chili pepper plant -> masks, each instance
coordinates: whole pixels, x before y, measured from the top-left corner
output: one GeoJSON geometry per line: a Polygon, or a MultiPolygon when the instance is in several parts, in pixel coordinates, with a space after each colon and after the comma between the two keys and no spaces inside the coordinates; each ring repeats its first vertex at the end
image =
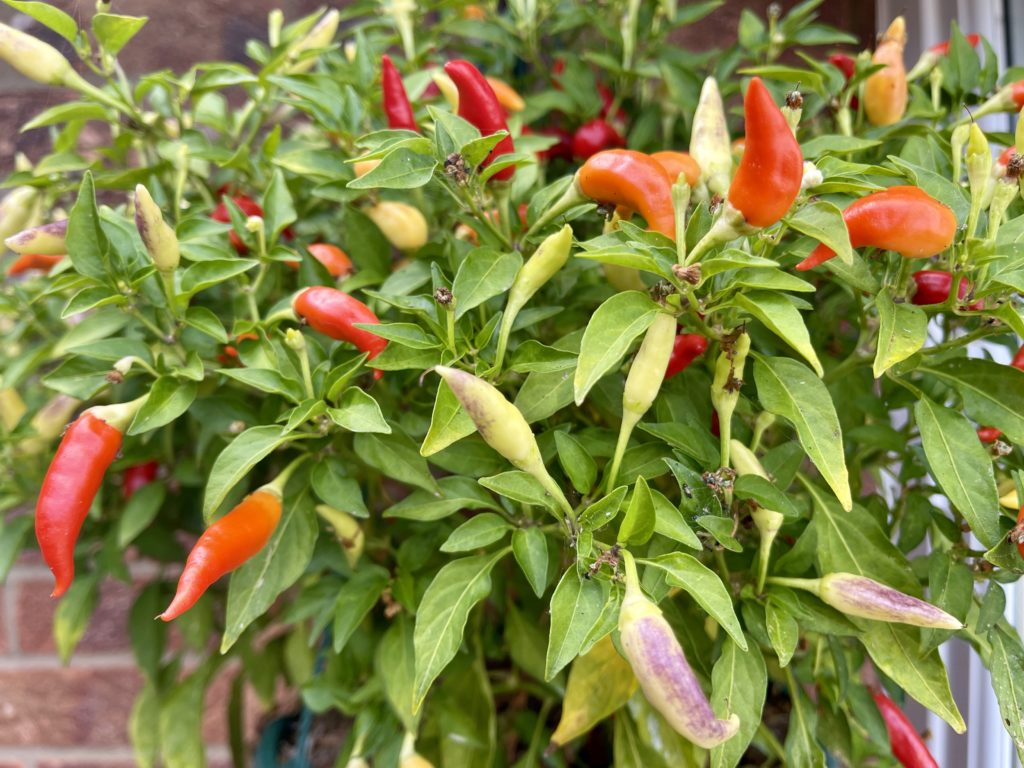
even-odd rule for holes
{"type": "Polygon", "coordinates": [[[131,580],[131,562],[153,562],[128,626],[144,682],[129,724],[139,766],[203,766],[202,703],[208,684],[227,669],[237,676],[229,719],[240,723],[246,687],[269,709],[289,690],[303,710],[346,723],[336,766],[546,766],[927,765],[929,747],[900,709],[914,699],[960,733],[966,728],[938,648],[954,636],[969,644],[987,669],[1012,742],[1024,746],[1021,637],[1004,616],[1007,586],[1024,573],[1021,482],[1024,404],[1024,336],[1024,213],[1019,184],[1023,133],[986,132],[967,114],[1011,114],[1021,107],[1024,72],[1001,69],[988,42],[952,29],[911,68],[904,66],[905,21],[889,24],[876,52],[816,20],[817,0],[763,18],[744,10],[732,44],[690,52],[672,42],[680,29],[716,14],[720,3],[496,4],[361,2],[290,21],[276,10],[242,63],[211,61],[126,76],[117,56],[148,23],[104,6],[76,20],[51,4],[8,2],[69,43],[74,63],[42,40],[0,24],[0,59],[54,91],[53,105],[23,127],[50,135],[48,153],[15,159],[0,210],[7,276],[0,291],[0,578],[23,549],[38,549],[55,576],[55,644],[67,659],[87,626],[104,579],[131,580]]]}

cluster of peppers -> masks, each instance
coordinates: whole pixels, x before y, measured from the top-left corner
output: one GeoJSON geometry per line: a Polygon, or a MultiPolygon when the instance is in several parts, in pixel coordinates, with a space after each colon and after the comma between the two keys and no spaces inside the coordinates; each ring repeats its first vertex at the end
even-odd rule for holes
{"type": "MultiPolygon", "coordinates": [[[[722,198],[714,226],[688,255],[680,249],[682,271],[715,245],[775,225],[788,211],[805,184],[806,169],[793,129],[800,105],[781,111],[760,78],[750,80],[744,99],[746,130],[743,153],[735,173],[720,95],[712,78],[705,83],[693,131],[692,153],[669,151],[647,154],[617,147],[626,143],[605,121],[614,100],[607,100],[598,126],[589,122],[572,138],[573,153],[585,161],[566,194],[530,228],[537,231],[577,203],[588,199],[613,208],[619,220],[639,213],[651,230],[677,242],[681,237],[680,204],[695,190],[722,198]]],[[[54,597],[65,593],[74,576],[74,545],[92,502],[121,447],[124,432],[145,400],[145,396],[131,402],[87,408],[65,431],[40,491],[35,520],[40,551],[55,577],[54,597]]],[[[642,593],[633,555],[624,547],[625,593],[618,620],[623,650],[647,698],[674,729],[701,747],[712,747],[734,736],[740,725],[738,717],[717,718],[662,611],[642,593]]],[[[160,618],[168,622],[188,610],[216,579],[241,565],[264,547],[280,520],[284,488],[301,457],[205,530],[188,556],[175,596],[160,618]]],[[[842,214],[853,246],[891,250],[909,259],[930,257],[951,246],[957,227],[953,212],[917,187],[897,186],[871,193],[851,203],[842,214]]],[[[574,530],[574,510],[545,467],[536,439],[522,414],[490,383],[461,369],[435,368],[471,417],[482,439],[513,465],[536,478],[564,512],[568,531],[574,530]]],[[[664,381],[679,373],[709,348],[704,335],[680,331],[674,313],[663,310],[650,325],[624,384],[621,433],[606,481],[611,488],[632,429],[652,405],[664,381]]],[[[935,606],[859,575],[832,572],[818,579],[769,578],[768,582],[812,592],[829,605],[851,616],[944,629],[960,629],[962,623],[935,606]]],[[[370,307],[337,287],[317,286],[298,291],[290,304],[295,318],[316,331],[365,352],[368,364],[384,350],[388,341],[361,326],[380,322],[370,307]]],[[[907,75],[903,65],[904,25],[898,18],[885,33],[871,63],[885,65],[866,79],[861,94],[868,119],[875,125],[889,125],[904,115],[907,80],[932,72],[949,44],[932,47],[907,75]]],[[[720,352],[711,393],[723,439],[738,474],[766,474],[752,451],[728,437],[750,340],[742,331],[720,352]]],[[[498,369],[517,313],[569,259],[572,245],[572,227],[565,225],[545,239],[520,270],[508,294],[499,336],[498,369]]],[[[443,70],[457,91],[458,113],[486,135],[508,130],[506,111],[515,101],[467,61],[453,60],[443,70]]],[[[65,257],[66,220],[5,233],[7,245],[20,255],[7,273],[51,269],[65,257]]],[[[136,227],[157,271],[165,278],[177,269],[180,256],[176,236],[144,186],[138,186],[134,200],[136,227]]],[[[889,729],[895,756],[907,767],[936,764],[899,708],[880,691],[874,695],[889,729]]],[[[381,202],[366,211],[397,248],[413,251],[427,241],[426,221],[381,202]]],[[[389,128],[419,132],[414,112],[394,63],[382,57],[382,101],[389,128]]],[[[946,272],[924,269],[913,274],[915,305],[951,302],[954,276],[946,272]]],[[[314,242],[307,250],[336,279],[352,273],[352,261],[337,246],[314,242]]],[[[317,508],[347,543],[346,555],[360,556],[360,529],[344,512],[317,508]]],[[[753,517],[762,537],[760,587],[782,515],[765,509],[753,517]]],[[[126,471],[122,490],[126,499],[157,477],[158,465],[149,461],[126,471]]],[[[974,114],[1024,106],[1024,83],[1010,84],[974,114]]],[[[249,195],[235,193],[229,205],[251,220],[261,218],[264,210],[249,195]]],[[[817,268],[836,255],[823,243],[796,267],[799,271],[817,268]]],[[[484,169],[514,151],[512,137],[505,134],[479,166],[484,169]]],[[[30,209],[34,192],[16,190],[2,204],[30,209]]],[[[51,81],[77,86],[73,76],[54,64],[51,81]]],[[[232,210],[223,200],[210,216],[230,224],[232,210]]],[[[509,163],[490,177],[497,182],[509,181],[516,169],[509,163]]],[[[249,248],[238,232],[230,232],[231,244],[240,255],[249,248]]],[[[853,60],[835,59],[848,79],[856,72],[853,60]]],[[[965,299],[970,289],[963,277],[957,284],[957,301],[965,299]]],[[[1024,349],[1012,364],[1024,370],[1024,349]]]]}

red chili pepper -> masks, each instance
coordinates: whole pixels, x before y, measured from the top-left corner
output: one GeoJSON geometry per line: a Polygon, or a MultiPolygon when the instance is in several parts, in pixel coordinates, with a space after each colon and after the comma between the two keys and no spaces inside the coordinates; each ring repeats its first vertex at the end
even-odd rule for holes
{"type": "Polygon", "coordinates": [[[1001,431],[994,427],[981,427],[977,429],[977,434],[981,442],[986,443],[992,443],[1001,437],[1001,431]]]}
{"type": "MultiPolygon", "coordinates": [[[[926,258],[941,252],[950,246],[956,233],[957,223],[952,211],[919,188],[908,186],[896,186],[870,194],[851,203],[843,212],[843,218],[848,228],[851,245],[855,248],[870,246],[899,253],[906,258],[926,258]]],[[[834,257],[835,253],[822,243],[795,268],[802,271],[813,268],[834,257]]]]}
{"type": "MultiPolygon", "coordinates": [[[[337,340],[349,342],[362,351],[367,353],[370,360],[382,352],[387,345],[387,340],[368,331],[355,327],[355,323],[376,324],[380,322],[376,315],[363,303],[338,289],[321,286],[314,286],[303,291],[293,299],[293,308],[297,315],[315,330],[337,340]]],[[[383,372],[375,371],[375,377],[379,379],[383,372]]]]}
{"type": "Polygon", "coordinates": [[[56,578],[52,597],[61,596],[71,584],[74,574],[74,550],[78,535],[105,474],[121,447],[124,429],[139,405],[134,403],[110,406],[97,406],[84,411],[66,430],[45,477],[40,491],[35,514],[35,531],[42,555],[56,578]]]}
{"type": "MultiPolygon", "coordinates": [[[[231,345],[225,345],[222,354],[218,355],[218,359],[224,366],[233,360],[237,360],[238,356],[238,351],[236,347],[231,345]]],[[[255,333],[245,333],[238,335],[235,339],[236,344],[247,339],[258,340],[259,336],[255,333]]]]}
{"type": "MultiPolygon", "coordinates": [[[[950,46],[950,42],[949,40],[935,44],[928,49],[929,51],[943,55],[948,55],[948,51],[950,46]]],[[[976,47],[980,40],[980,35],[976,33],[970,33],[964,36],[967,41],[972,47],[976,47]]]]}
{"type": "Polygon", "coordinates": [[[282,509],[280,493],[265,486],[251,494],[222,518],[205,530],[191,551],[181,574],[175,596],[169,606],[159,617],[164,621],[170,621],[190,609],[213,583],[223,575],[239,567],[263,548],[269,540],[280,518],[282,509]]]}
{"type": "Polygon", "coordinates": [[[48,272],[65,257],[61,255],[33,254],[25,254],[19,256],[15,261],[10,264],[6,273],[9,278],[33,270],[48,272]]]}
{"type": "Polygon", "coordinates": [[[650,228],[674,239],[675,235],[675,216],[671,193],[672,181],[662,166],[648,155],[630,150],[617,149],[600,152],[587,160],[577,173],[577,183],[580,191],[587,197],[602,203],[625,207],[642,215],[650,228]]]}
{"type": "Polygon", "coordinates": [[[1024,108],[1024,80],[1020,80],[1012,84],[1011,93],[1012,100],[1017,110],[1024,108]]]}
{"type": "Polygon", "coordinates": [[[903,712],[890,698],[880,691],[874,691],[873,697],[885,721],[889,735],[892,753],[905,768],[938,768],[938,764],[924,743],[920,735],[903,712]]]}
{"type": "MultiPolygon", "coordinates": [[[[912,277],[916,285],[916,290],[912,298],[912,303],[916,305],[928,305],[944,303],[949,297],[952,285],[952,276],[949,272],[937,270],[922,270],[914,273],[912,277]]],[[[966,277],[961,277],[958,290],[957,298],[961,300],[966,296],[969,286],[966,277]]],[[[979,301],[971,304],[968,308],[972,310],[980,309],[984,303],[979,301]]]]}
{"type": "Polygon", "coordinates": [[[708,346],[708,341],[703,335],[691,333],[680,333],[675,338],[671,355],[664,378],[666,380],[685,370],[694,360],[705,352],[708,346]]]}
{"type": "Polygon", "coordinates": [[[844,53],[836,53],[828,56],[828,62],[842,72],[846,80],[851,79],[855,73],[856,63],[854,58],[844,53]]]}
{"type": "Polygon", "coordinates": [[[408,97],[400,74],[394,66],[389,56],[385,54],[381,56],[383,108],[387,119],[389,129],[405,129],[413,131],[418,131],[412,107],[408,97]]]}
{"type": "Polygon", "coordinates": [[[572,155],[578,159],[584,160],[603,150],[626,146],[626,139],[610,124],[603,118],[599,117],[577,128],[572,137],[572,155]]]}
{"type": "Polygon", "coordinates": [[[688,152],[666,150],[652,153],[651,157],[661,164],[673,182],[677,180],[680,174],[684,174],[688,185],[693,187],[700,181],[701,171],[700,167],[688,152]]]}
{"type": "Polygon", "coordinates": [[[711,417],[710,428],[711,433],[716,437],[720,437],[720,421],[719,416],[717,410],[713,409],[711,417]]]}
{"type": "MultiPolygon", "coordinates": [[[[538,159],[542,162],[548,162],[555,159],[571,160],[573,155],[572,143],[573,139],[573,134],[561,127],[546,127],[535,131],[539,134],[557,137],[558,141],[553,145],[538,153],[538,159]]],[[[522,133],[526,135],[532,132],[529,128],[524,126],[522,133]]]]}
{"type": "Polygon", "coordinates": [[[1016,353],[1010,364],[1011,366],[1019,369],[1024,371],[1024,346],[1022,346],[1016,353]]]}
{"type": "Polygon", "coordinates": [[[1017,521],[1017,527],[1015,533],[1017,534],[1016,539],[1018,550],[1021,556],[1024,557],[1024,536],[1021,532],[1024,528],[1024,506],[1022,506],[1018,514],[1017,521]]]}
{"type": "MultiPolygon", "coordinates": [[[[455,84],[459,92],[458,115],[478,128],[483,136],[492,135],[500,130],[508,131],[504,112],[493,90],[479,70],[470,62],[463,60],[454,60],[446,63],[444,69],[455,84]]],[[[514,152],[514,145],[510,135],[501,139],[480,166],[487,167],[500,156],[514,152]]],[[[507,181],[515,174],[515,168],[510,166],[494,174],[491,178],[500,181],[507,181]]]]}
{"type": "MultiPolygon", "coordinates": [[[[264,212],[261,206],[249,196],[244,194],[239,194],[231,198],[235,205],[247,216],[263,216],[264,212]]],[[[222,200],[213,210],[210,215],[213,220],[224,223],[231,223],[230,215],[226,204],[222,200]]],[[[247,253],[248,249],[238,234],[233,229],[229,234],[231,244],[239,255],[247,253]]]]}
{"type": "Polygon", "coordinates": [[[766,227],[775,223],[787,212],[799,193],[803,174],[803,160],[800,148],[784,116],[760,78],[754,77],[751,81],[744,100],[745,122],[745,148],[738,168],[729,188],[728,199],[732,206],[741,212],[747,223],[756,227],[766,227]]]}
{"type": "Polygon", "coordinates": [[[1009,146],[1001,153],[997,159],[998,163],[1004,166],[1008,165],[1016,152],[1016,147],[1013,146],[1009,146]]]}
{"type": "Polygon", "coordinates": [[[156,479],[159,465],[155,460],[141,464],[132,466],[125,469],[123,474],[122,493],[125,500],[129,500],[136,492],[156,479]]]}

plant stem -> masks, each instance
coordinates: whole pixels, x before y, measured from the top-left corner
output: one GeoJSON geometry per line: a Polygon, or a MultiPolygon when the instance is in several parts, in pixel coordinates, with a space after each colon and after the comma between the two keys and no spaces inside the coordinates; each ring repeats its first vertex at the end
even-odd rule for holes
{"type": "Polygon", "coordinates": [[[606,491],[614,488],[617,477],[625,450],[632,432],[636,425],[640,419],[639,415],[628,411],[624,411],[615,450],[606,481],[605,486],[606,491]]]}

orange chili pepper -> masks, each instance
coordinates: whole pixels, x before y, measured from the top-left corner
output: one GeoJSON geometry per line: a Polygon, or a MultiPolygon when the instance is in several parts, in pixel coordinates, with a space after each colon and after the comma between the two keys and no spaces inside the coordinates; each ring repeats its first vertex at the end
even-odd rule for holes
{"type": "MultiPolygon", "coordinates": [[[[851,203],[843,212],[843,218],[848,228],[851,245],[855,248],[867,246],[894,251],[907,258],[928,258],[950,247],[958,225],[952,211],[919,188],[908,186],[896,186],[870,194],[851,203]]],[[[805,259],[796,266],[799,271],[808,270],[821,264],[835,256],[834,252],[822,243],[805,259]]]]}
{"type": "Polygon", "coordinates": [[[674,182],[681,174],[685,174],[687,184],[692,187],[700,181],[701,170],[698,164],[687,152],[666,150],[652,153],[651,157],[661,164],[670,177],[674,182]]]}
{"type": "Polygon", "coordinates": [[[906,110],[908,98],[907,75],[903,58],[904,48],[906,41],[906,30],[904,17],[898,16],[890,25],[884,34],[872,58],[872,65],[884,64],[885,68],[874,73],[865,81],[864,94],[864,105],[867,118],[873,125],[882,126],[893,124],[902,118],[906,110]]]}
{"type": "Polygon", "coordinates": [[[760,78],[754,77],[751,81],[744,100],[746,130],[743,155],[729,188],[728,202],[742,214],[747,224],[756,227],[766,227],[775,223],[787,212],[799,193],[803,174],[803,160],[801,150],[784,116],[760,78]]]}
{"type": "MultiPolygon", "coordinates": [[[[313,243],[306,247],[309,253],[321,263],[332,277],[339,277],[346,276],[352,273],[353,267],[351,260],[346,253],[336,246],[324,243],[313,243]]],[[[300,261],[286,261],[286,265],[293,269],[299,269],[300,261]]]]}
{"type": "Polygon", "coordinates": [[[615,149],[601,152],[590,157],[577,173],[576,184],[583,195],[601,203],[623,206],[642,215],[651,229],[673,239],[675,235],[675,216],[671,193],[672,181],[661,164],[648,155],[633,150],[615,149]]]}
{"type": "Polygon", "coordinates": [[[9,278],[33,270],[48,272],[65,257],[62,255],[36,254],[25,254],[20,256],[13,262],[9,266],[6,273],[9,278]]]}
{"type": "Polygon", "coordinates": [[[501,107],[508,113],[512,113],[519,112],[525,109],[526,104],[523,98],[513,87],[503,80],[492,76],[486,76],[485,79],[490,86],[501,107]]]}
{"type": "Polygon", "coordinates": [[[192,607],[211,585],[223,575],[237,568],[260,551],[269,540],[280,518],[282,508],[280,491],[270,486],[265,486],[247,497],[227,514],[204,531],[190,553],[180,578],[175,596],[169,606],[159,617],[164,621],[171,621],[192,607]]]}

